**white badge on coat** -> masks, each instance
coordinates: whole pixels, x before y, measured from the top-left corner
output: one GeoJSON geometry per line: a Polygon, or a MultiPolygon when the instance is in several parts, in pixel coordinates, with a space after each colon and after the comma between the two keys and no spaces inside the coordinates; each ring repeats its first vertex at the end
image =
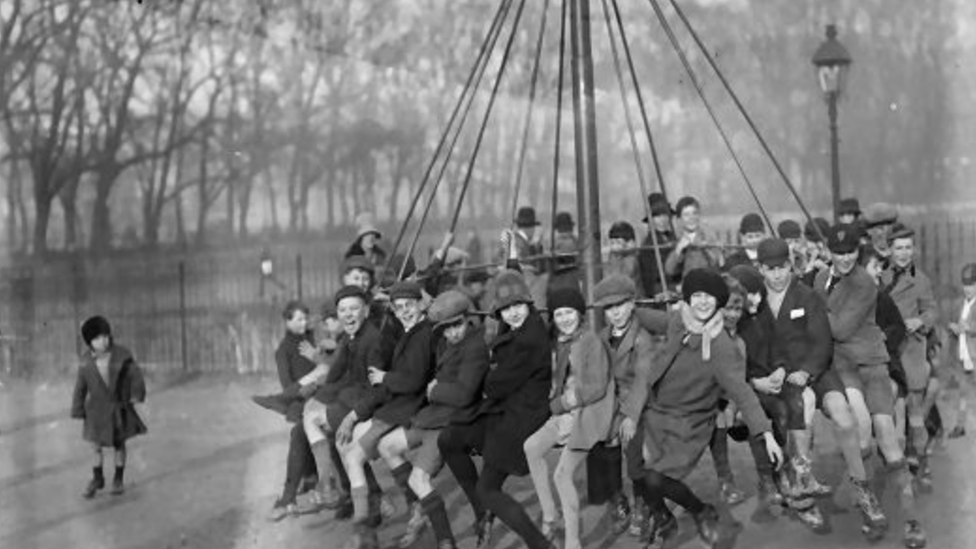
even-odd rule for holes
{"type": "Polygon", "coordinates": [[[805,315],[805,309],[803,308],[799,308],[797,309],[792,309],[790,312],[790,319],[793,320],[804,317],[805,315]]]}

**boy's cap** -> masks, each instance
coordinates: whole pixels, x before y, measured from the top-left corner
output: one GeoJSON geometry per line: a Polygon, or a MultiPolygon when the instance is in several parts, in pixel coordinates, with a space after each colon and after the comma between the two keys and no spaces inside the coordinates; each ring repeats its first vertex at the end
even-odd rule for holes
{"type": "Polygon", "coordinates": [[[351,285],[347,285],[343,287],[336,293],[334,302],[337,307],[341,300],[350,297],[358,297],[365,303],[369,301],[366,292],[359,286],[351,285]]]}
{"type": "Polygon", "coordinates": [[[898,214],[897,208],[893,205],[888,203],[874,203],[867,206],[863,212],[863,216],[865,223],[868,228],[890,223],[897,222],[898,214]]]}
{"type": "Polygon", "coordinates": [[[620,239],[628,241],[632,241],[636,240],[636,234],[632,225],[625,221],[618,221],[613,224],[609,230],[608,238],[613,239],[620,239]]]}
{"type": "Polygon", "coordinates": [[[858,199],[852,197],[842,199],[839,204],[838,215],[843,215],[847,214],[852,215],[860,215],[861,211],[858,199]]]}
{"type": "Polygon", "coordinates": [[[901,223],[896,223],[892,228],[888,238],[888,242],[891,243],[898,239],[915,237],[915,230],[901,223]]]}
{"type": "Polygon", "coordinates": [[[789,245],[786,241],[779,238],[769,238],[764,240],[759,244],[757,252],[759,263],[768,267],[780,267],[789,263],[790,255],[789,245]]]}
{"type": "Polygon", "coordinates": [[[352,255],[343,261],[342,272],[347,273],[354,269],[359,269],[367,272],[372,275],[375,274],[375,266],[363,255],[352,255]]]}
{"type": "Polygon", "coordinates": [[[635,282],[629,277],[621,274],[612,274],[599,282],[593,289],[594,299],[594,306],[599,307],[607,307],[618,304],[625,301],[635,299],[637,294],[637,290],[635,282]]]}
{"type": "Polygon", "coordinates": [[[780,239],[799,239],[802,235],[802,230],[800,226],[796,221],[788,219],[780,222],[776,229],[780,239]]]}
{"type": "Polygon", "coordinates": [[[390,289],[390,300],[403,299],[411,299],[418,300],[422,299],[422,288],[418,283],[410,281],[398,281],[390,289]]]}
{"type": "Polygon", "coordinates": [[[453,323],[462,320],[470,310],[472,305],[470,299],[464,294],[457,290],[447,290],[436,297],[432,303],[428,310],[428,318],[435,323],[435,327],[453,323]]]}
{"type": "Polygon", "coordinates": [[[860,231],[853,226],[848,224],[838,224],[830,229],[827,236],[827,246],[830,252],[837,254],[849,254],[859,249],[860,241],[860,231]]]}
{"type": "Polygon", "coordinates": [[[758,233],[765,233],[765,227],[762,219],[759,214],[752,212],[754,213],[749,213],[743,216],[740,222],[739,231],[740,234],[758,233]]]}
{"type": "Polygon", "coordinates": [[[964,266],[962,270],[961,276],[963,285],[971,285],[976,284],[976,263],[971,263],[964,266]]]}

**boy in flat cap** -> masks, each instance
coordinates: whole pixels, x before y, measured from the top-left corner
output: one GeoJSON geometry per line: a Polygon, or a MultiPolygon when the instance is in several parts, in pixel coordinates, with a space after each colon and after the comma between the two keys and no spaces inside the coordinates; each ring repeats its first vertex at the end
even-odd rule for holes
{"type": "Polygon", "coordinates": [[[441,430],[452,423],[469,421],[477,411],[489,357],[483,329],[469,323],[471,301],[460,291],[448,290],[436,297],[428,311],[428,317],[434,324],[435,333],[441,334],[436,343],[436,374],[426,387],[427,404],[414,415],[408,427],[399,426],[379,440],[379,452],[391,469],[394,480],[414,506],[406,531],[400,540],[400,547],[409,547],[418,539],[429,518],[438,544],[436,549],[457,549],[442,496],[433,488],[431,481],[441,470],[444,464],[437,442],[441,430]],[[408,461],[405,456],[409,449],[415,451],[413,459],[408,461]]]}
{"type": "Polygon", "coordinates": [[[673,275],[665,274],[665,280],[661,281],[661,274],[653,247],[656,241],[659,249],[662,264],[666,264],[667,260],[674,251],[674,247],[677,241],[672,224],[673,211],[670,205],[662,193],[656,192],[648,195],[648,206],[651,218],[642,220],[648,225],[648,232],[642,243],[642,247],[638,256],[640,273],[639,288],[640,295],[651,297],[656,296],[665,290],[666,285],[673,290],[680,281],[680,275],[673,275]]]}
{"type": "Polygon", "coordinates": [[[639,253],[644,254],[644,250],[637,250],[636,234],[632,225],[625,221],[618,221],[611,226],[608,233],[608,239],[609,249],[608,260],[604,267],[604,277],[613,274],[621,274],[630,278],[638,285],[642,283],[641,265],[639,253]]]}
{"type": "MultiPolygon", "coordinates": [[[[889,356],[885,345],[883,333],[876,323],[877,287],[871,278],[857,262],[859,249],[859,231],[852,226],[839,225],[832,228],[828,236],[828,245],[832,258],[832,268],[817,275],[813,288],[826,301],[834,347],[834,366],[846,388],[848,399],[858,423],[861,448],[867,450],[873,433],[886,464],[885,474],[898,487],[905,522],[903,541],[908,548],[924,547],[926,537],[916,510],[914,488],[898,438],[893,417],[895,397],[888,371],[889,356]]],[[[888,520],[880,510],[875,514],[876,498],[872,495],[872,505],[861,505],[863,524],[862,531],[870,541],[880,539],[888,528],[888,520]]]]}
{"type": "Polygon", "coordinates": [[[434,372],[434,360],[431,325],[421,307],[422,291],[420,286],[413,282],[398,282],[389,290],[394,312],[406,332],[394,348],[389,372],[370,365],[367,376],[372,386],[370,394],[359,402],[344,419],[337,430],[337,443],[350,480],[355,534],[346,545],[346,549],[375,549],[378,545],[376,528],[378,505],[370,505],[364,463],[379,458],[378,443],[382,437],[398,427],[409,426],[411,417],[421,408],[425,399],[425,390],[434,372]]]}
{"type": "Polygon", "coordinates": [[[725,268],[727,269],[740,264],[758,266],[757,251],[759,243],[767,237],[765,224],[759,214],[755,213],[748,213],[740,220],[739,233],[739,240],[742,248],[737,250],[728,256],[725,261],[725,268]]]}
{"type": "Polygon", "coordinates": [[[124,492],[124,471],[127,456],[126,441],[130,438],[147,433],[147,428],[136,411],[135,404],[144,402],[146,391],[142,371],[128,349],[113,342],[110,323],[103,316],[95,316],[86,320],[81,327],[81,334],[86,347],[84,363],[79,367],[71,407],[71,417],[83,420],[83,438],[91,444],[94,454],[93,477],[83,493],[83,498],[92,499],[105,485],[103,470],[103,448],[110,447],[114,449],[115,471],[111,493],[118,496],[124,492]]]}
{"type": "Polygon", "coordinates": [[[905,400],[908,428],[908,458],[910,466],[917,471],[921,481],[928,482],[930,473],[925,451],[928,441],[925,421],[938,387],[929,385],[935,382],[926,352],[928,336],[935,326],[937,307],[930,279],[915,263],[915,232],[902,224],[896,224],[889,235],[889,265],[881,275],[881,292],[886,293],[894,300],[904,320],[907,333],[900,357],[906,376],[908,393],[905,400]]]}
{"type": "MultiPolygon", "coordinates": [[[[632,390],[639,369],[650,367],[654,349],[653,337],[638,322],[635,314],[637,287],[632,279],[621,274],[611,274],[599,282],[594,288],[594,306],[602,308],[606,325],[598,334],[610,352],[610,370],[614,380],[616,405],[612,428],[612,433],[618,433],[625,416],[621,406],[632,390]]],[[[642,495],[644,490],[642,446],[643,442],[643,431],[635,426],[632,439],[622,445],[618,437],[607,447],[592,450],[603,459],[613,463],[617,466],[606,468],[616,472],[616,479],[604,480],[608,485],[619,486],[621,458],[625,459],[627,476],[632,482],[633,489],[630,502],[622,490],[610,500],[614,533],[619,534],[630,527],[632,535],[640,536],[649,534],[649,518],[642,495]]]]}
{"type": "Polygon", "coordinates": [[[953,309],[960,311],[955,321],[949,323],[948,328],[951,334],[949,350],[951,358],[948,370],[950,380],[954,379],[960,388],[959,395],[958,413],[949,438],[958,438],[966,435],[966,424],[968,419],[967,402],[974,394],[974,375],[976,359],[976,263],[970,263],[963,267],[961,277],[963,296],[953,309]]]}

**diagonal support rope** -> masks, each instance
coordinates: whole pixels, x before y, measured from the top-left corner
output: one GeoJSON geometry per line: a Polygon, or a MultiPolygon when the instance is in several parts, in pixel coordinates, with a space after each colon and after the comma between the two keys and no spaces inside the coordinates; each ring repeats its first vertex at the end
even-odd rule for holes
{"type": "Polygon", "coordinates": [[[535,51],[526,116],[523,128],[521,146],[517,164],[516,178],[511,207],[510,228],[513,235],[515,231],[515,217],[523,178],[524,166],[528,145],[529,136],[535,101],[542,49],[543,49],[546,24],[549,5],[549,0],[545,0],[543,5],[535,51]]]}
{"type": "Polygon", "coordinates": [[[561,6],[561,13],[558,80],[556,111],[556,122],[552,181],[551,210],[550,239],[550,251],[555,249],[555,218],[558,206],[558,189],[561,155],[561,140],[562,112],[564,81],[566,24],[568,11],[567,6],[569,0],[563,0],[561,6]]]}
{"type": "Polygon", "coordinates": [[[473,96],[472,85],[479,70],[479,65],[486,63],[495,42],[492,37],[498,34],[512,0],[504,0],[500,5],[494,16],[488,31],[480,47],[477,57],[467,78],[453,110],[437,144],[434,152],[422,178],[417,192],[413,199],[399,231],[397,237],[384,265],[384,272],[389,268],[389,264],[399,248],[406,233],[407,228],[439,157],[452,127],[453,127],[466,97],[470,92],[473,96]]]}
{"type": "MultiPolygon", "coordinates": [[[[732,145],[731,141],[727,135],[706,95],[702,86],[695,74],[683,48],[678,41],[671,27],[667,22],[659,4],[658,0],[649,0],[649,1],[667,36],[669,41],[680,60],[706,110],[735,164],[771,233],[775,236],[775,228],[767,212],[763,206],[756,192],[754,187],[732,145]]],[[[617,0],[613,0],[615,11],[617,8],[617,0]]],[[[618,11],[618,24],[620,19],[618,11]]]]}
{"type": "Polygon", "coordinates": [[[497,93],[504,75],[517,32],[526,1],[521,0],[513,22],[512,29],[505,48],[498,74],[496,78],[485,114],[471,156],[456,208],[450,225],[449,232],[454,232],[458,222],[463,201],[472,179],[476,163],[487,125],[497,97],[497,93]]]}
{"type": "Polygon", "coordinates": [[[670,3],[704,56],[753,132],[757,139],[801,209],[807,219],[821,238],[825,238],[805,205],[788,176],[755,123],[751,117],[703,42],[680,7],[675,0],[670,0],[670,3]]]}
{"type": "MultiPolygon", "coordinates": [[[[475,100],[475,92],[467,96],[467,103],[464,108],[460,123],[454,129],[454,134],[447,154],[436,176],[435,183],[430,193],[416,231],[409,245],[406,257],[411,257],[413,254],[427,220],[439,187],[455,150],[461,134],[475,100]]],[[[480,85],[486,71],[491,56],[490,52],[493,52],[501,33],[504,21],[508,16],[513,0],[505,0],[503,3],[504,11],[496,26],[490,30],[494,33],[491,37],[488,49],[489,54],[478,60],[482,63],[477,67],[478,71],[473,89],[477,89],[480,85]]],[[[406,261],[404,261],[398,274],[398,279],[402,279],[406,269],[406,261]]]]}
{"type": "Polygon", "coordinates": [[[622,68],[616,42],[616,37],[610,17],[610,11],[606,0],[601,0],[605,22],[607,27],[611,50],[622,103],[624,108],[627,128],[632,149],[641,192],[640,200],[643,205],[649,225],[649,232],[651,236],[656,264],[663,288],[668,291],[668,285],[656,231],[653,222],[652,214],[647,196],[647,186],[632,118],[630,107],[628,102],[622,68]]]}

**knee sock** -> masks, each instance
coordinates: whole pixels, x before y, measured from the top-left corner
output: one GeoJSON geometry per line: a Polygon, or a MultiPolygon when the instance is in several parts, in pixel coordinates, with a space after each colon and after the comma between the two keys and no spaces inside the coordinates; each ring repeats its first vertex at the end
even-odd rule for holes
{"type": "Polygon", "coordinates": [[[905,520],[918,520],[917,510],[916,509],[914,489],[911,476],[905,463],[902,461],[897,463],[892,464],[887,467],[887,475],[894,486],[896,486],[899,492],[899,499],[902,509],[903,515],[905,520]]]}
{"type": "Polygon", "coordinates": [[[374,472],[369,462],[366,462],[363,467],[367,485],[368,491],[371,495],[382,495],[382,490],[377,480],[374,472]]]}
{"type": "Polygon", "coordinates": [[[331,485],[330,482],[334,468],[332,462],[332,455],[329,446],[328,440],[322,440],[312,445],[312,452],[318,472],[319,484],[322,489],[330,489],[331,485]]]}
{"type": "MultiPolygon", "coordinates": [[[[327,444],[334,470],[338,479],[340,491],[344,494],[350,494],[350,482],[340,455],[337,449],[334,436],[330,434],[327,444]]],[[[371,469],[367,464],[364,468],[367,472],[367,486],[372,475],[371,469]]]]}
{"type": "Polygon", "coordinates": [[[429,494],[420,501],[423,510],[430,522],[436,538],[439,543],[445,540],[450,540],[452,544],[455,542],[444,502],[436,491],[429,494]]]}
{"type": "Polygon", "coordinates": [[[356,522],[362,522],[367,520],[369,516],[369,499],[368,488],[361,486],[355,486],[357,487],[352,487],[351,492],[354,512],[353,519],[356,522]]]}
{"type": "Polygon", "coordinates": [[[97,466],[92,468],[93,474],[93,480],[104,483],[104,479],[103,468],[102,466],[97,466]]]}
{"type": "Polygon", "coordinates": [[[115,469],[114,477],[114,481],[120,483],[123,481],[124,471],[124,466],[116,466],[115,469]]]}
{"type": "Polygon", "coordinates": [[[409,485],[409,480],[413,467],[409,462],[405,462],[392,470],[392,475],[397,485],[403,492],[409,506],[419,501],[416,495],[409,485]]]}
{"type": "Polygon", "coordinates": [[[757,476],[761,478],[765,477],[772,478],[773,468],[767,455],[764,441],[758,437],[749,436],[749,446],[757,472],[757,476]]]}
{"type": "Polygon", "coordinates": [[[716,427],[713,431],[709,446],[712,457],[718,478],[723,482],[733,482],[733,478],[729,458],[729,453],[727,429],[716,427]]]}

